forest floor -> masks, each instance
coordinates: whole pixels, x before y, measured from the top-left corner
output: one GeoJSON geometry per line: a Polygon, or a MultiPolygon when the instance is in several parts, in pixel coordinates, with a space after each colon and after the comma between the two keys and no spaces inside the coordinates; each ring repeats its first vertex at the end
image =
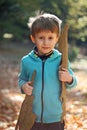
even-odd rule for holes
{"type": "MultiPolygon", "coordinates": [[[[21,105],[22,101],[23,101],[24,97],[20,92],[18,88],[17,81],[19,69],[20,60],[23,55],[27,54],[30,49],[25,45],[24,45],[20,47],[20,45],[15,45],[14,48],[10,45],[7,50],[7,45],[3,46],[4,45],[0,46],[0,130],[14,130],[17,120],[21,105]]],[[[67,100],[66,104],[67,108],[66,119],[66,123],[65,130],[87,130],[87,58],[85,57],[79,57],[75,62],[71,64],[72,68],[74,71],[77,77],[78,83],[77,87],[70,90],[67,90],[67,100]]]]}

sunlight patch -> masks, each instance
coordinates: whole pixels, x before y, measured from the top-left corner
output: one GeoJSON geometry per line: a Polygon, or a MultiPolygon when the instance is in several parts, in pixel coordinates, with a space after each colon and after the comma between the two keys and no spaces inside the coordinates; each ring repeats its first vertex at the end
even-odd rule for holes
{"type": "Polygon", "coordinates": [[[19,102],[23,101],[24,98],[21,96],[17,95],[14,95],[10,96],[10,99],[14,101],[21,101],[19,102]]]}
{"type": "Polygon", "coordinates": [[[3,38],[8,38],[8,39],[13,37],[13,34],[8,33],[4,33],[3,38]]]}

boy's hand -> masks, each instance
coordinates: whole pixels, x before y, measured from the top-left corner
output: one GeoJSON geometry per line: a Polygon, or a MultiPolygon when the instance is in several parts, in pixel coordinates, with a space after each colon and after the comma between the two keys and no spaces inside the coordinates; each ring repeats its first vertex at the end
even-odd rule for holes
{"type": "Polygon", "coordinates": [[[60,70],[59,71],[59,80],[63,82],[67,82],[67,83],[71,84],[73,80],[72,76],[70,74],[67,69],[63,68],[60,70]]]}
{"type": "Polygon", "coordinates": [[[26,95],[32,95],[33,87],[31,86],[31,82],[26,82],[28,83],[25,83],[22,87],[23,90],[26,95]]]}

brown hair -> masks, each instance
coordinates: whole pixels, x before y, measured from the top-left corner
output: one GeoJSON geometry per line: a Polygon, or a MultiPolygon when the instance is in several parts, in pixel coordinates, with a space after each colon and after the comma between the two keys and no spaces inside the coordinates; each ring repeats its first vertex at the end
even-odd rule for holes
{"type": "Polygon", "coordinates": [[[60,35],[61,29],[61,25],[62,21],[56,16],[52,14],[45,13],[45,14],[40,15],[35,18],[34,19],[32,23],[31,21],[31,27],[29,22],[28,24],[30,28],[30,31],[33,36],[35,36],[36,33],[46,30],[50,30],[51,32],[55,32],[59,35],[60,35]]]}

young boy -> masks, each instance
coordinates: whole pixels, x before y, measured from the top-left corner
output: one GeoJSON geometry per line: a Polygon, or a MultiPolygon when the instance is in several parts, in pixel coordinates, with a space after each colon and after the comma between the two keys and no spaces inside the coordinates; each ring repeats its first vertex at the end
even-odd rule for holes
{"type": "Polygon", "coordinates": [[[76,78],[73,72],[70,67],[70,65],[68,65],[68,70],[64,68],[62,68],[61,72],[59,69],[60,67],[62,55],[58,50],[54,49],[55,46],[58,41],[60,35],[61,29],[61,20],[56,16],[52,14],[43,14],[35,18],[35,20],[33,21],[30,29],[31,33],[31,39],[35,46],[34,50],[33,50],[27,55],[22,58],[21,63],[21,68],[19,76],[19,86],[22,92],[28,95],[32,95],[34,96],[33,107],[33,111],[36,115],[37,117],[33,126],[31,130],[64,130],[64,123],[61,123],[62,109],[62,104],[60,100],[61,88],[61,81],[65,82],[67,88],[71,88],[75,86],[76,86],[77,83],[76,78]],[[34,71],[35,69],[36,71],[36,75],[33,87],[31,85],[31,80],[32,74],[34,71]]]}

